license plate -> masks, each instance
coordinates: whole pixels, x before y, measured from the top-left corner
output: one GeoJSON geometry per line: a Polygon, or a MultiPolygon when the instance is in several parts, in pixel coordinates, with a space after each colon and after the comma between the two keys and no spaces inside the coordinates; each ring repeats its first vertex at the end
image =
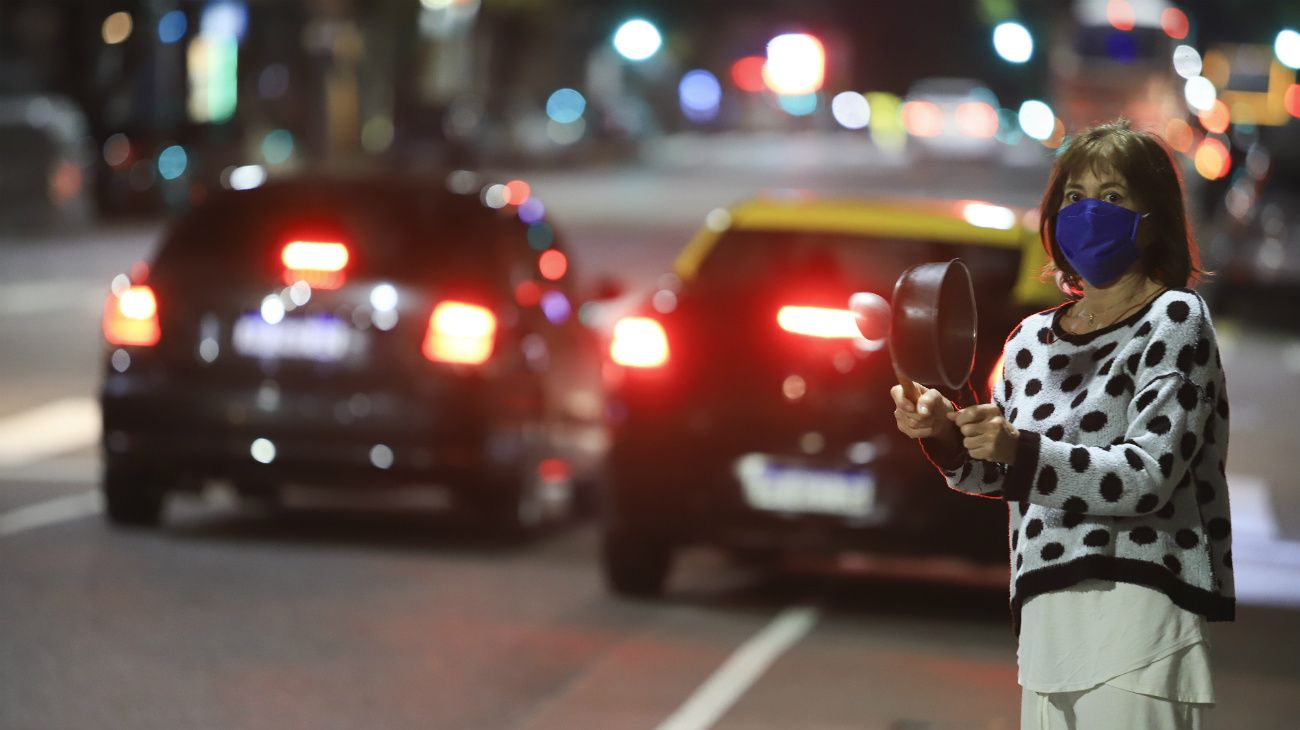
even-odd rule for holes
{"type": "Polygon", "coordinates": [[[294,318],[286,318],[275,324],[267,323],[259,313],[246,313],[237,320],[232,335],[234,350],[243,356],[263,359],[298,359],[322,362],[337,362],[360,350],[364,343],[361,335],[346,322],[329,315],[294,318]]]}
{"type": "Polygon", "coordinates": [[[800,465],[782,463],[762,454],[748,454],[735,461],[735,473],[742,486],[746,501],[753,508],[775,512],[824,514],[860,518],[869,516],[875,509],[876,482],[872,475],[860,470],[817,469],[800,465]]]}

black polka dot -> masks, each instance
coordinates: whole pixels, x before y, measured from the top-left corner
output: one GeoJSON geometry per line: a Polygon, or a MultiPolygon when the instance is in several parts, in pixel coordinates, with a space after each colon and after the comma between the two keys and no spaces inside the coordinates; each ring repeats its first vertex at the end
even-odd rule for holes
{"type": "Polygon", "coordinates": [[[1198,481],[1196,490],[1198,503],[1204,505],[1208,504],[1214,501],[1217,495],[1215,488],[1210,484],[1198,481]]]}
{"type": "Polygon", "coordinates": [[[1140,328],[1136,331],[1135,336],[1138,337],[1144,337],[1151,332],[1152,326],[1150,322],[1144,322],[1140,328]]]}
{"type": "Polygon", "coordinates": [[[1218,401],[1217,408],[1218,415],[1223,419],[1227,419],[1229,416],[1229,406],[1226,398],[1221,397],[1218,401]]]}
{"type": "Polygon", "coordinates": [[[1004,401],[1009,401],[1012,396],[1013,390],[1013,383],[1009,380],[1004,380],[1003,386],[1004,392],[1004,401]]]}
{"type": "Polygon", "coordinates": [[[1157,534],[1155,530],[1148,526],[1140,526],[1128,532],[1130,540],[1139,545],[1147,545],[1155,542],[1157,538],[1157,534]]]}
{"type": "Polygon", "coordinates": [[[1058,354],[1049,359],[1049,368],[1054,371],[1065,369],[1069,366],[1071,360],[1068,355],[1058,354]]]}
{"type": "Polygon", "coordinates": [[[1167,308],[1167,313],[1170,319],[1176,322],[1180,323],[1186,320],[1190,313],[1190,307],[1185,301],[1174,301],[1169,304],[1167,308]]]}
{"type": "Polygon", "coordinates": [[[1159,365],[1164,359],[1166,352],[1166,346],[1163,341],[1157,340],[1148,347],[1144,361],[1147,367],[1153,367],[1159,365]]]}
{"type": "Polygon", "coordinates": [[[1148,389],[1139,396],[1136,401],[1136,408],[1140,411],[1144,410],[1154,401],[1158,394],[1157,390],[1153,389],[1148,389]]]}
{"type": "Polygon", "coordinates": [[[1162,415],[1158,415],[1147,422],[1147,430],[1153,434],[1162,435],[1170,431],[1171,425],[1169,418],[1162,415]]]}
{"type": "Polygon", "coordinates": [[[1191,482],[1191,472],[1187,470],[1183,475],[1179,482],[1176,485],[1175,489],[1182,489],[1190,486],[1191,482]]]}
{"type": "Polygon", "coordinates": [[[1085,389],[1078,394],[1070,404],[1072,409],[1078,409],[1086,399],[1089,391],[1085,389]]]}
{"type": "Polygon", "coordinates": [[[1058,424],[1047,429],[1045,433],[1046,437],[1055,441],[1060,441],[1064,435],[1064,427],[1058,424]]]}
{"type": "Polygon", "coordinates": [[[1124,364],[1132,374],[1137,375],[1138,366],[1142,361],[1142,353],[1136,352],[1128,357],[1124,364]]]}
{"type": "Polygon", "coordinates": [[[1144,463],[1135,449],[1124,449],[1123,451],[1126,459],[1131,468],[1137,471],[1142,471],[1144,468],[1144,463]]]}
{"type": "Polygon", "coordinates": [[[1180,453],[1184,461],[1189,460],[1194,454],[1198,444],[1198,440],[1195,434],[1189,431],[1184,433],[1180,441],[1180,453]]]}
{"type": "Polygon", "coordinates": [[[1195,409],[1199,400],[1199,393],[1197,388],[1193,385],[1189,383],[1184,383],[1180,388],[1177,394],[1177,398],[1180,405],[1187,411],[1191,411],[1195,409]]]}
{"type": "Polygon", "coordinates": [[[1170,453],[1160,455],[1158,462],[1162,474],[1166,479],[1171,475],[1172,471],[1174,456],[1170,453]]]}
{"type": "Polygon", "coordinates": [[[1107,357],[1116,349],[1117,345],[1116,343],[1110,343],[1096,350],[1092,355],[1092,360],[1095,362],[1099,362],[1107,357]]]}
{"type": "Polygon", "coordinates": [[[1084,447],[1074,447],[1070,453],[1070,461],[1071,465],[1076,471],[1081,473],[1087,470],[1090,464],[1090,458],[1088,449],[1084,447]]]}
{"type": "Polygon", "coordinates": [[[1018,571],[1022,566],[1024,557],[1022,553],[1021,555],[1017,555],[1015,566],[1018,571]]]}
{"type": "Polygon", "coordinates": [[[1040,493],[1044,495],[1049,495],[1056,490],[1058,483],[1058,476],[1056,470],[1050,465],[1044,467],[1038,476],[1035,489],[1040,493]]]}
{"type": "Polygon", "coordinates": [[[1040,343],[1045,344],[1050,344],[1054,341],[1054,337],[1050,328],[1045,327],[1038,330],[1037,336],[1040,343]]]}
{"type": "Polygon", "coordinates": [[[1088,532],[1083,540],[1084,544],[1090,547],[1103,547],[1109,544],[1111,537],[1109,531],[1104,529],[1095,529],[1088,532]]]}
{"type": "Polygon", "coordinates": [[[1027,348],[1023,348],[1017,353],[1015,361],[1018,367],[1025,369],[1031,365],[1033,361],[1032,353],[1027,348]]]}
{"type": "Polygon", "coordinates": [[[1099,369],[1098,374],[1103,377],[1109,375],[1109,374],[1114,363],[1114,358],[1106,361],[1106,363],[1099,369]]]}
{"type": "Polygon", "coordinates": [[[1196,360],[1197,364],[1203,366],[1208,364],[1212,347],[1208,339],[1202,338],[1197,342],[1196,353],[1196,360]]]}
{"type": "Polygon", "coordinates": [[[1217,517],[1210,520],[1207,526],[1207,533],[1212,540],[1222,540],[1228,537],[1231,531],[1230,524],[1227,519],[1221,517],[1217,517]]]}
{"type": "Polygon", "coordinates": [[[968,461],[963,464],[959,478],[959,481],[965,481],[970,477],[973,467],[973,462],[968,461]]]}
{"type": "Polygon", "coordinates": [[[996,483],[1001,476],[998,466],[991,462],[984,462],[982,480],[984,484],[991,484],[996,483]]]}
{"type": "Polygon", "coordinates": [[[1206,387],[1206,399],[1209,401],[1214,401],[1216,398],[1217,390],[1215,382],[1209,382],[1206,387]]]}
{"type": "Polygon", "coordinates": [[[1027,513],[1029,508],[1029,501],[1023,501],[1018,503],[1018,509],[1020,516],[1024,517],[1027,513]]]}
{"type": "Polygon", "coordinates": [[[1018,420],[1018,408],[1012,408],[1008,416],[1008,420],[1014,423],[1018,420]]]}
{"type": "Polygon", "coordinates": [[[1102,497],[1108,502],[1116,502],[1122,497],[1124,490],[1123,482],[1115,473],[1109,472],[1102,478],[1099,491],[1102,497]]]}
{"type": "Polygon", "coordinates": [[[1159,499],[1157,494],[1149,493],[1142,496],[1138,501],[1136,507],[1136,512],[1144,514],[1153,511],[1159,503],[1159,499]]]}
{"type": "Polygon", "coordinates": [[[1029,380],[1025,387],[1025,393],[1029,396],[1035,396],[1041,391],[1042,385],[1041,381],[1035,378],[1029,380]]]}
{"type": "Polygon", "coordinates": [[[1019,530],[1013,530],[1011,534],[1011,538],[1010,543],[1013,551],[1015,550],[1018,544],[1019,538],[1019,530]]]}
{"type": "Polygon", "coordinates": [[[1155,514],[1162,519],[1168,519],[1173,517],[1175,513],[1175,508],[1174,501],[1171,499],[1165,503],[1165,505],[1155,514]]]}
{"type": "Polygon", "coordinates": [[[1033,410],[1033,418],[1040,421],[1050,417],[1054,412],[1055,408],[1052,403],[1044,403],[1033,410]]]}
{"type": "Polygon", "coordinates": [[[1203,436],[1204,443],[1209,444],[1216,444],[1216,436],[1215,423],[1213,419],[1207,421],[1205,430],[1203,436]]]}
{"type": "Polygon", "coordinates": [[[1195,347],[1192,345],[1186,345],[1180,349],[1176,362],[1177,368],[1184,373],[1190,375],[1194,367],[1195,357],[1195,347]]]}
{"type": "Polygon", "coordinates": [[[1083,378],[1082,374],[1077,374],[1077,373],[1068,377],[1061,383],[1060,388],[1063,392],[1071,392],[1077,388],[1082,382],[1083,378]]]}
{"type": "Polygon", "coordinates": [[[1081,524],[1087,515],[1081,511],[1067,511],[1062,519],[1062,525],[1066,528],[1073,528],[1081,524]]]}
{"type": "Polygon", "coordinates": [[[1044,546],[1040,553],[1042,559],[1046,561],[1053,561],[1061,557],[1064,553],[1064,547],[1061,543],[1051,542],[1044,546]]]}
{"type": "Polygon", "coordinates": [[[1180,573],[1182,568],[1180,561],[1175,556],[1166,554],[1163,558],[1164,565],[1172,572],[1176,574],[1180,573]]]}
{"type": "Polygon", "coordinates": [[[1199,537],[1193,530],[1187,529],[1180,529],[1175,536],[1175,541],[1178,546],[1184,549],[1190,549],[1196,547],[1199,543],[1199,537]]]}
{"type": "Polygon", "coordinates": [[[1134,387],[1132,380],[1126,375],[1121,375],[1116,376],[1108,381],[1106,385],[1106,392],[1113,397],[1121,397],[1134,387]]]}
{"type": "Polygon", "coordinates": [[[1092,411],[1087,414],[1081,419],[1080,424],[1081,429],[1085,432],[1093,432],[1100,431],[1107,423],[1108,419],[1105,413],[1098,411],[1092,411]]]}
{"type": "Polygon", "coordinates": [[[1232,551],[1228,549],[1224,555],[1223,562],[1226,567],[1231,570],[1233,568],[1232,551]]]}
{"type": "Polygon", "coordinates": [[[1024,531],[1025,537],[1028,539],[1034,539],[1042,532],[1043,526],[1043,522],[1039,519],[1036,518],[1029,521],[1024,531]]]}

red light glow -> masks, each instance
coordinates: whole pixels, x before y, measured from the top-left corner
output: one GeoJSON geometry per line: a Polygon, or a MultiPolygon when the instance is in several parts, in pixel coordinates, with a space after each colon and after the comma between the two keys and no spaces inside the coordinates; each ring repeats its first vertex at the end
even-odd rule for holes
{"type": "Polygon", "coordinates": [[[1208,110],[1199,113],[1198,118],[1205,129],[1209,132],[1220,135],[1226,131],[1230,123],[1230,115],[1229,108],[1223,100],[1216,100],[1213,106],[1208,110]]]}
{"type": "Polygon", "coordinates": [[[541,286],[537,283],[533,281],[525,281],[516,286],[515,291],[515,299],[517,304],[522,307],[529,308],[537,305],[540,301],[542,290],[541,286]]]}
{"type": "Polygon", "coordinates": [[[611,360],[620,365],[636,368],[655,368],[664,365],[668,361],[669,351],[665,331],[660,323],[653,319],[645,317],[626,317],[616,323],[613,330],[613,337],[610,347],[611,360]]]}
{"type": "Polygon", "coordinates": [[[1182,119],[1172,119],[1166,124],[1165,137],[1172,148],[1181,153],[1186,154],[1190,152],[1194,139],[1194,134],[1190,125],[1182,119]]]}
{"type": "Polygon", "coordinates": [[[1122,31],[1132,31],[1136,24],[1136,16],[1132,4],[1127,0],[1109,0],[1106,11],[1108,22],[1116,29],[1122,31]]]}
{"type": "Polygon", "coordinates": [[[1161,15],[1161,25],[1165,33],[1171,38],[1178,40],[1185,39],[1189,32],[1190,28],[1190,23],[1186,14],[1181,9],[1171,7],[1164,10],[1161,15]]]}
{"type": "Polygon", "coordinates": [[[740,59],[732,66],[731,71],[732,80],[736,87],[745,92],[756,93],[764,91],[766,87],[763,75],[763,68],[766,61],[762,56],[748,56],[740,59]]]}
{"type": "Polygon", "coordinates": [[[432,361],[457,364],[478,365],[486,361],[492,353],[497,325],[496,317],[491,311],[481,306],[453,301],[445,301],[438,304],[431,316],[422,351],[426,358],[432,361]]]}
{"type": "Polygon", "coordinates": [[[958,106],[955,113],[958,130],[965,136],[983,139],[993,138],[997,133],[999,121],[997,111],[989,104],[982,102],[967,102],[958,106]]]}
{"type": "Polygon", "coordinates": [[[508,192],[508,204],[518,206],[526,202],[531,196],[531,188],[529,184],[522,180],[512,180],[505,184],[508,192]]]}
{"type": "Polygon", "coordinates": [[[151,346],[157,343],[160,338],[160,330],[157,312],[157,302],[152,288],[144,285],[136,285],[128,288],[119,295],[110,294],[105,303],[102,325],[103,334],[110,344],[125,346],[151,346]]]}
{"type": "Polygon", "coordinates": [[[568,267],[567,257],[561,252],[553,248],[542,253],[539,258],[538,267],[542,276],[547,279],[553,281],[561,279],[567,271],[568,267]]]}
{"type": "Polygon", "coordinates": [[[1300,118],[1300,84],[1292,84],[1287,89],[1284,95],[1284,106],[1286,110],[1291,116],[1300,118]]]}
{"type": "Polygon", "coordinates": [[[944,124],[942,111],[934,103],[922,101],[911,101],[904,104],[902,108],[902,118],[904,127],[909,134],[916,137],[928,138],[937,136],[942,132],[944,124]]]}
{"type": "Polygon", "coordinates": [[[283,281],[290,285],[299,281],[304,281],[313,288],[322,289],[335,289],[342,285],[344,278],[343,272],[349,262],[350,256],[347,247],[341,243],[331,242],[295,240],[285,246],[281,254],[281,259],[284,266],[283,281]]]}
{"type": "Polygon", "coordinates": [[[1226,176],[1231,168],[1231,158],[1227,148],[1219,139],[1205,138],[1197,148],[1194,159],[1196,170],[1206,179],[1215,180],[1226,176]]]}
{"type": "Polygon", "coordinates": [[[778,325],[785,331],[801,335],[823,338],[859,338],[860,334],[854,315],[850,310],[800,306],[784,306],[778,311],[777,318],[778,325]]]}

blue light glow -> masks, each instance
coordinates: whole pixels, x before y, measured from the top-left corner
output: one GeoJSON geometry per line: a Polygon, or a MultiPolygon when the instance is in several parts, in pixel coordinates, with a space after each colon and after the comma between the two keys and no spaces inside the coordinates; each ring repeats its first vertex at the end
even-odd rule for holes
{"type": "Polygon", "coordinates": [[[711,121],[717,117],[721,102],[722,90],[718,79],[711,73],[705,70],[698,69],[685,73],[679,85],[679,101],[684,115],[693,122],[701,123],[711,121]]]}
{"type": "Polygon", "coordinates": [[[568,124],[578,121],[585,111],[586,101],[582,94],[572,88],[563,88],[554,92],[549,98],[546,104],[546,110],[548,117],[559,124],[568,124]]]}
{"type": "Polygon", "coordinates": [[[163,15],[159,21],[157,31],[160,42],[164,44],[173,44],[183,39],[188,27],[188,23],[185,13],[180,10],[173,10],[163,15]]]}

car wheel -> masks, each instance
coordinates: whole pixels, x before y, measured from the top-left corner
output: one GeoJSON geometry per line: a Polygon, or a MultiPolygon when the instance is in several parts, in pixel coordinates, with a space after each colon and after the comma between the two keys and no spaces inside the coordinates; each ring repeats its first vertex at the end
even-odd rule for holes
{"type": "Polygon", "coordinates": [[[165,493],[157,478],[141,470],[131,470],[110,466],[105,471],[101,486],[104,501],[105,513],[109,522],[115,525],[131,527],[154,527],[161,522],[165,500],[165,493]]]}
{"type": "Polygon", "coordinates": [[[673,561],[673,551],[670,544],[652,536],[625,529],[613,528],[605,531],[602,537],[601,554],[602,569],[608,586],[613,592],[623,595],[641,598],[652,598],[662,596],[673,561]]]}

